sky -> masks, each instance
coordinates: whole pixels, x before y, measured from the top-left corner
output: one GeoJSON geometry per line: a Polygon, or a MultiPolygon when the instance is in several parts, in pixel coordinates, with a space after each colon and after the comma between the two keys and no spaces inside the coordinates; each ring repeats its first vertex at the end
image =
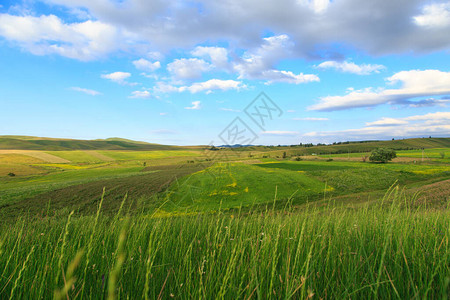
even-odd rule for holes
{"type": "Polygon", "coordinates": [[[392,0],[363,1],[357,0],[225,0],[221,1],[199,0],[69,0],[17,1],[1,0],[0,5],[0,135],[23,135],[83,139],[119,137],[155,143],[180,145],[237,144],[289,145],[303,143],[329,143],[343,141],[397,139],[415,137],[450,137],[450,1],[392,0]]]}

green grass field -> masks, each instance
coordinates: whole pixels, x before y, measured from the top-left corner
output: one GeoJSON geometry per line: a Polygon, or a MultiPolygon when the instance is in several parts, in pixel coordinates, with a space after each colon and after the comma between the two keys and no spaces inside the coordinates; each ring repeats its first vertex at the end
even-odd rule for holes
{"type": "Polygon", "coordinates": [[[66,220],[45,219],[33,222],[19,221],[0,234],[0,294],[2,298],[45,299],[55,297],[72,299],[118,297],[159,299],[182,298],[226,299],[249,298],[278,299],[283,298],[354,299],[411,299],[415,298],[436,299],[448,299],[450,278],[449,258],[450,216],[447,210],[429,211],[401,208],[407,199],[398,193],[398,189],[393,189],[385,199],[379,199],[378,205],[354,211],[332,207],[319,210],[306,208],[300,212],[292,213],[289,208],[279,211],[269,209],[262,213],[240,215],[219,213],[165,218],[156,218],[146,213],[131,217],[123,216],[123,211],[112,218],[97,216],[78,218],[69,215],[66,220]]]}
{"type": "MultiPolygon", "coordinates": [[[[21,137],[22,141],[54,147],[75,147],[75,150],[42,151],[4,150],[0,157],[0,299],[75,299],[115,297],[119,298],[184,299],[199,298],[244,299],[349,299],[446,299],[450,297],[450,213],[450,172],[448,139],[421,139],[337,145],[329,146],[329,154],[309,155],[328,146],[293,149],[289,147],[255,147],[204,152],[201,147],[160,149],[133,151],[103,149],[112,145],[102,141],[96,149],[91,142],[51,141],[21,137]],[[400,148],[418,146],[420,141],[424,143],[426,159],[422,162],[422,150],[398,150],[398,161],[382,164],[363,162],[360,158],[364,153],[331,153],[349,147],[360,152],[369,146],[390,144],[400,148]],[[296,155],[305,155],[301,161],[296,161],[296,155]]],[[[116,143],[134,144],[130,141],[113,139],[105,141],[116,143]]],[[[137,143],[138,147],[151,147],[147,144],[137,143]]]]}
{"type": "Polygon", "coordinates": [[[165,205],[161,207],[160,211],[192,212],[201,211],[216,211],[220,208],[224,209],[237,208],[241,206],[248,207],[258,204],[272,202],[277,199],[285,202],[289,199],[294,199],[298,202],[305,202],[309,199],[321,195],[326,187],[324,182],[297,172],[278,170],[263,169],[256,166],[237,163],[219,163],[209,168],[193,174],[182,180],[176,182],[163,198],[165,205]]]}

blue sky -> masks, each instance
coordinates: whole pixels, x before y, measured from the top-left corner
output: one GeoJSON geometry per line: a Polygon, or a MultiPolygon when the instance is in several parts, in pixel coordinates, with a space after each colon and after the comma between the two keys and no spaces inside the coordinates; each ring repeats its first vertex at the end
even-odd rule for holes
{"type": "Polygon", "coordinates": [[[0,134],[89,139],[120,137],[165,144],[224,144],[219,135],[238,117],[256,135],[253,144],[291,144],[433,136],[450,137],[450,1],[389,0],[369,1],[345,0],[289,0],[267,1],[245,0],[208,1],[80,0],[53,0],[35,1],[0,1],[0,134]],[[260,127],[245,113],[245,109],[263,91],[282,112],[267,118],[264,126],[260,127]]]}

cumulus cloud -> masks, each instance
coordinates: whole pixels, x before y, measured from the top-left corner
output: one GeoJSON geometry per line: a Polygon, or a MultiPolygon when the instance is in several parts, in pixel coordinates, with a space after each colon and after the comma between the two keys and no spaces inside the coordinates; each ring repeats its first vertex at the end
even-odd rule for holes
{"type": "Polygon", "coordinates": [[[89,89],[78,87],[71,87],[70,89],[75,91],[80,92],[93,96],[101,95],[102,93],[99,92],[95,90],[89,89]]]}
{"type": "Polygon", "coordinates": [[[117,83],[121,84],[125,84],[128,83],[124,80],[131,76],[131,73],[125,72],[121,72],[117,71],[119,72],[115,72],[107,74],[103,74],[102,73],[101,78],[110,80],[117,83]]]}
{"type": "Polygon", "coordinates": [[[342,61],[344,62],[332,61],[325,61],[317,66],[317,68],[322,69],[334,69],[346,73],[351,73],[361,75],[368,75],[372,73],[377,73],[386,68],[382,65],[373,64],[366,64],[358,65],[352,62],[342,61]]]}
{"type": "Polygon", "coordinates": [[[192,110],[199,110],[201,107],[201,102],[199,101],[195,101],[191,102],[192,106],[188,107],[185,107],[185,109],[192,110]]]}
{"type": "Polygon", "coordinates": [[[320,80],[316,75],[310,74],[294,74],[293,72],[274,69],[274,65],[281,59],[291,55],[293,43],[286,34],[268,37],[263,39],[263,44],[259,47],[252,51],[247,52],[234,66],[235,71],[237,71],[240,79],[254,79],[265,80],[268,85],[275,82],[281,82],[297,84],[318,81],[320,80]]]}
{"type": "Polygon", "coordinates": [[[143,58],[141,58],[141,59],[133,61],[133,65],[139,70],[145,71],[148,72],[152,72],[160,68],[161,66],[160,62],[159,61],[153,62],[151,62],[143,58]]]}
{"type": "MultiPolygon", "coordinates": [[[[380,88],[376,89],[371,87],[361,90],[350,90],[345,96],[329,96],[321,98],[317,104],[308,107],[309,110],[315,110],[330,111],[361,107],[370,107],[386,103],[395,104],[402,104],[415,105],[414,98],[431,96],[436,95],[450,95],[450,72],[445,72],[437,70],[412,70],[410,71],[402,71],[395,74],[387,79],[388,85],[400,84],[400,88],[392,89],[380,88]]],[[[445,103],[445,100],[439,103],[445,103]]]]}
{"type": "Polygon", "coordinates": [[[229,65],[228,58],[228,51],[226,48],[220,47],[209,47],[197,46],[191,53],[193,56],[205,58],[205,57],[209,58],[213,66],[217,68],[224,69],[228,69],[229,65]]]}
{"type": "Polygon", "coordinates": [[[334,59],[343,57],[342,47],[358,49],[370,54],[415,53],[426,53],[450,48],[448,2],[430,3],[426,0],[381,0],[377,1],[343,0],[336,1],[322,0],[281,0],[277,1],[263,0],[256,3],[252,0],[239,0],[213,1],[199,0],[193,3],[188,1],[156,1],[48,0],[44,2],[59,5],[70,11],[82,11],[92,19],[84,22],[64,22],[52,15],[35,17],[31,13],[22,17],[2,13],[0,20],[0,35],[19,44],[23,48],[33,53],[47,54],[54,53],[68,57],[85,60],[100,58],[117,51],[138,49],[142,52],[159,51],[164,52],[174,48],[185,49],[204,43],[224,42],[238,49],[250,49],[258,44],[261,33],[269,31],[286,34],[291,37],[293,43],[292,48],[294,55],[307,58],[334,59]],[[22,36],[29,36],[25,41],[22,36]]]}
{"type": "Polygon", "coordinates": [[[238,90],[246,87],[241,81],[229,80],[212,79],[207,81],[203,82],[194,83],[193,85],[186,87],[181,87],[181,91],[186,90],[190,91],[192,93],[196,93],[205,91],[208,93],[212,92],[214,90],[220,90],[224,91],[231,90],[238,90]]]}
{"type": "Polygon", "coordinates": [[[93,60],[101,58],[113,52],[127,48],[126,44],[120,41],[126,40],[127,33],[118,29],[114,26],[100,21],[88,21],[77,23],[66,23],[54,15],[43,15],[38,17],[32,16],[18,16],[6,14],[0,14],[0,36],[18,45],[22,48],[36,55],[40,55],[57,54],[62,56],[85,61],[93,60]]]}
{"type": "Polygon", "coordinates": [[[450,3],[432,3],[434,4],[425,5],[422,10],[422,14],[417,16],[413,17],[414,22],[419,26],[430,28],[442,28],[450,26],[450,3]]]}
{"type": "Polygon", "coordinates": [[[241,81],[229,80],[211,79],[203,82],[197,82],[191,85],[185,86],[174,86],[169,84],[163,83],[158,83],[155,89],[158,92],[164,93],[179,92],[183,92],[188,91],[192,93],[196,93],[203,92],[210,93],[215,90],[227,91],[230,90],[239,90],[247,87],[241,81]]]}
{"type": "Polygon", "coordinates": [[[130,98],[147,98],[151,97],[151,95],[149,91],[143,90],[145,91],[133,91],[129,97],[130,98]]]}
{"type": "Polygon", "coordinates": [[[350,140],[384,139],[392,137],[413,137],[430,136],[428,135],[445,137],[450,136],[450,112],[438,112],[421,115],[416,115],[403,118],[385,118],[372,122],[368,122],[364,127],[356,129],[351,129],[339,131],[317,132],[310,132],[304,135],[307,137],[330,138],[350,140]]]}
{"type": "Polygon", "coordinates": [[[211,69],[211,66],[205,61],[201,59],[193,58],[187,59],[184,58],[180,59],[176,59],[171,63],[167,64],[167,70],[177,79],[196,79],[201,77],[202,73],[207,71],[211,69]]]}

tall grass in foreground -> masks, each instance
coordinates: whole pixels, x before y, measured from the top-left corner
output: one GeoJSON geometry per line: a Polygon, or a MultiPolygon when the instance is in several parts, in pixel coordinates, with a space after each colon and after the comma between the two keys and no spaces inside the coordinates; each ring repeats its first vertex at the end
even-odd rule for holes
{"type": "Polygon", "coordinates": [[[392,298],[407,299],[420,298],[447,299],[450,295],[450,258],[449,253],[450,219],[449,210],[435,211],[404,209],[404,199],[394,190],[376,207],[367,207],[355,210],[330,207],[323,209],[305,207],[303,211],[294,213],[288,210],[280,212],[269,210],[252,214],[223,214],[160,218],[152,218],[145,215],[113,218],[68,216],[67,220],[45,219],[29,223],[21,219],[12,227],[0,229],[0,298],[38,299],[43,298],[69,299],[80,298],[122,298],[137,299],[202,298],[206,299],[269,298],[387,299],[392,298]],[[392,200],[388,206],[380,204],[392,200]]]}

